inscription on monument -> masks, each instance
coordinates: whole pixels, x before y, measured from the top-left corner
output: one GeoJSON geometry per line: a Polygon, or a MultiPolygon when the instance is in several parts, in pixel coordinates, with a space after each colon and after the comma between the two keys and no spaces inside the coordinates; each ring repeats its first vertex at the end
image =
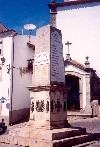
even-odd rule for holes
{"type": "Polygon", "coordinates": [[[54,108],[53,99],[51,102],[51,111],[53,114],[54,108]]]}
{"type": "Polygon", "coordinates": [[[38,54],[35,56],[35,61],[34,65],[44,64],[49,63],[49,54],[47,52],[43,52],[38,54]]]}
{"type": "Polygon", "coordinates": [[[62,61],[63,51],[62,46],[62,42],[61,42],[62,40],[61,35],[56,31],[55,31],[51,33],[51,81],[64,82],[64,76],[61,75],[64,75],[64,65],[62,61]]]}
{"type": "Polygon", "coordinates": [[[44,110],[44,100],[38,101],[40,100],[36,101],[36,108],[37,112],[43,112],[44,110]]]}
{"type": "Polygon", "coordinates": [[[60,112],[60,109],[62,109],[62,104],[61,104],[59,99],[57,99],[57,103],[55,105],[55,110],[56,108],[57,112],[60,112]]]}
{"type": "Polygon", "coordinates": [[[49,101],[47,101],[46,108],[47,113],[49,110],[49,101]]]}
{"type": "Polygon", "coordinates": [[[34,110],[34,103],[32,101],[31,106],[31,112],[35,111],[34,110]]]}

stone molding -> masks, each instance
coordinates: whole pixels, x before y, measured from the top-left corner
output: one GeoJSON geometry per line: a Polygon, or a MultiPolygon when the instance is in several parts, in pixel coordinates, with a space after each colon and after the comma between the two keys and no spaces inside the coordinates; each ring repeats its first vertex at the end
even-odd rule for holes
{"type": "Polygon", "coordinates": [[[66,93],[66,89],[68,92],[68,87],[67,89],[66,85],[50,85],[46,86],[33,86],[27,87],[29,91],[37,92],[40,91],[49,91],[49,90],[53,91],[57,90],[61,91],[65,91],[66,93]]]}

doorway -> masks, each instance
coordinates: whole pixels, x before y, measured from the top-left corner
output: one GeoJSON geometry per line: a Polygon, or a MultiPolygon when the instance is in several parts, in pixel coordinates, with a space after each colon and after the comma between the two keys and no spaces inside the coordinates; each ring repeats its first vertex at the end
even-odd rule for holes
{"type": "Polygon", "coordinates": [[[80,110],[80,101],[79,86],[79,77],[72,75],[65,75],[65,79],[66,85],[69,89],[68,93],[67,94],[67,109],[71,111],[80,110]]]}

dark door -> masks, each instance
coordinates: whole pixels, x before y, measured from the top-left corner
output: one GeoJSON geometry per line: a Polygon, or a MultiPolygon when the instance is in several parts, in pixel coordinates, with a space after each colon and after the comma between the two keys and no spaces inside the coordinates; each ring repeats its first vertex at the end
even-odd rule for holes
{"type": "Polygon", "coordinates": [[[68,91],[67,100],[67,109],[70,110],[79,110],[80,109],[80,105],[79,90],[79,78],[75,76],[71,75],[66,75],[65,78],[67,87],[70,87],[70,90],[68,91]]]}

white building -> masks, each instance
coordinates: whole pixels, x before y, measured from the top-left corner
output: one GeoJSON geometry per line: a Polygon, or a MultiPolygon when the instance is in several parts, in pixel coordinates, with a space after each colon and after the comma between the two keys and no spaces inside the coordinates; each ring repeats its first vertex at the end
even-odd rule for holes
{"type": "MultiPolygon", "coordinates": [[[[79,64],[84,64],[84,60],[86,56],[89,56],[90,67],[91,67],[96,70],[97,75],[99,76],[98,81],[98,85],[97,86],[93,86],[93,82],[89,87],[89,83],[91,82],[91,72],[87,82],[84,78],[79,76],[86,75],[87,73],[82,74],[79,70],[76,71],[76,65],[74,64],[70,66],[74,66],[74,68],[69,69],[69,64],[67,67],[65,64],[65,75],[69,73],[72,77],[73,75],[79,78],[81,81],[81,85],[79,82],[79,88],[81,91],[80,100],[81,108],[87,111],[87,106],[90,107],[92,100],[91,92],[96,89],[97,89],[97,93],[94,92],[93,96],[95,100],[99,100],[100,103],[100,90],[99,86],[100,70],[99,64],[100,58],[99,50],[100,50],[100,6],[100,0],[66,0],[63,2],[56,3],[55,0],[52,0],[52,4],[49,4],[51,21],[52,26],[56,27],[61,30],[62,34],[63,47],[64,51],[64,57],[66,60],[66,54],[70,53],[72,60],[76,60],[79,64]],[[68,47],[64,44],[68,41],[69,41],[73,44],[70,46],[70,50],[68,53],[67,48],[68,47]],[[82,93],[83,95],[83,100],[81,97],[82,93]],[[88,92],[87,96],[86,94],[87,90],[88,92]],[[88,81],[88,86],[87,88],[87,83],[88,81]],[[77,73],[77,76],[74,74],[77,73]]],[[[72,61],[69,63],[72,64],[72,61]]]]}
{"type": "MultiPolygon", "coordinates": [[[[1,61],[0,68],[0,90],[1,108],[1,112],[0,112],[2,117],[7,116],[10,124],[19,121],[29,115],[30,109],[30,98],[29,100],[30,95],[29,90],[28,92],[27,86],[31,85],[32,81],[32,66],[34,51],[34,46],[29,43],[29,38],[28,36],[20,35],[16,34],[16,32],[12,30],[5,30],[0,32],[0,50],[1,48],[0,57],[0,63],[1,61]]],[[[34,37],[31,37],[31,41],[34,45],[34,37]]]]}
{"type": "Polygon", "coordinates": [[[65,0],[64,2],[56,3],[52,2],[54,3],[49,4],[49,9],[50,7],[52,25],[55,26],[62,31],[62,35],[64,51],[64,57],[67,52],[65,44],[69,40],[72,44],[70,48],[70,52],[72,59],[74,59],[83,64],[84,62],[84,57],[88,56],[91,58],[89,58],[91,65],[94,69],[96,69],[98,75],[100,76],[100,68],[98,62],[99,64],[100,58],[99,52],[100,50],[100,0],[74,0],[76,1],[70,0],[71,1],[65,0]]]}

